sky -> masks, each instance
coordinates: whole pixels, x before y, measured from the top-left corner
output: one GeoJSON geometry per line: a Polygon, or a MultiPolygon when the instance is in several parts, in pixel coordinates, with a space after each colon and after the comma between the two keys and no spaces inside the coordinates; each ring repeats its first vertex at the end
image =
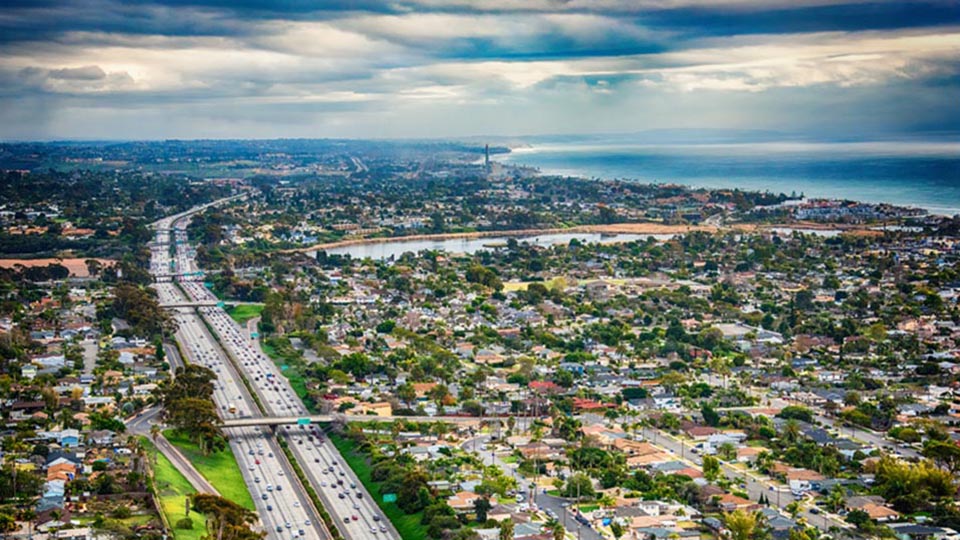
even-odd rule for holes
{"type": "Polygon", "coordinates": [[[4,0],[0,5],[0,140],[218,138],[434,138],[501,135],[624,133],[652,130],[744,129],[773,131],[817,139],[921,138],[960,131],[960,1],[752,0],[267,0],[4,0]]]}

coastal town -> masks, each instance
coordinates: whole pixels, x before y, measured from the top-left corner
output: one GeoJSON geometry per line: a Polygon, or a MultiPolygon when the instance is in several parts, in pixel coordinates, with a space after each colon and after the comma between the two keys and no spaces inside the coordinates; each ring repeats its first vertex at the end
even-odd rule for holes
{"type": "Polygon", "coordinates": [[[3,425],[0,477],[0,525],[5,537],[72,540],[107,538],[241,539],[267,538],[589,540],[896,538],[902,540],[960,539],[957,474],[960,470],[960,328],[957,220],[914,208],[779,194],[553,176],[496,161],[507,149],[461,144],[331,145],[297,142],[285,152],[238,143],[187,152],[165,142],[104,150],[3,144],[4,160],[20,164],[2,171],[0,215],[0,397],[3,425]]]}

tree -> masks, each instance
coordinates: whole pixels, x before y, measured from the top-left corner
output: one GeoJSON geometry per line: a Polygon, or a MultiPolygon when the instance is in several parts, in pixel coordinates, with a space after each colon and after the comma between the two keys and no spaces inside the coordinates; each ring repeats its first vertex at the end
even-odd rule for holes
{"type": "Polygon", "coordinates": [[[783,408],[777,416],[786,419],[792,419],[810,423],[813,419],[813,413],[806,407],[790,405],[783,408]]]}
{"type": "Polygon", "coordinates": [[[922,453],[925,457],[929,458],[940,467],[948,471],[952,474],[956,474],[960,469],[960,447],[952,441],[948,442],[937,440],[930,440],[925,443],[922,453]]]}
{"type": "Polygon", "coordinates": [[[720,416],[718,412],[711,406],[707,403],[704,403],[701,408],[701,414],[703,417],[704,421],[708,426],[715,427],[719,426],[720,422],[720,416]]]}
{"type": "Polygon", "coordinates": [[[884,456],[875,465],[875,490],[881,495],[897,510],[902,513],[913,513],[919,510],[930,508],[940,501],[952,498],[956,491],[956,484],[950,472],[937,467],[929,460],[913,463],[903,462],[889,456],[884,456]]]}
{"type": "Polygon", "coordinates": [[[415,389],[411,383],[407,382],[398,386],[396,390],[396,395],[398,399],[409,407],[415,402],[417,398],[415,389]]]}
{"type": "Polygon", "coordinates": [[[591,498],[595,497],[595,491],[593,487],[593,483],[589,476],[582,473],[578,473],[570,476],[565,483],[563,493],[564,497],[577,497],[579,501],[583,497],[591,498]]]}
{"type": "Polygon", "coordinates": [[[845,516],[845,520],[855,526],[859,529],[863,529],[872,524],[870,516],[865,510],[856,509],[851,511],[845,516]]]}
{"type": "Polygon", "coordinates": [[[547,528],[551,533],[553,540],[564,540],[566,534],[566,530],[560,522],[555,519],[551,519],[547,524],[547,528]]]}
{"type": "Polygon", "coordinates": [[[719,461],[716,457],[707,455],[703,457],[702,465],[704,477],[710,482],[714,482],[719,477],[721,470],[721,466],[719,461]]]}
{"type": "Polygon", "coordinates": [[[499,533],[499,540],[513,540],[514,536],[514,524],[512,519],[507,519],[500,522],[499,526],[500,530],[499,533]]]}
{"type": "Polygon", "coordinates": [[[737,453],[737,449],[733,444],[729,442],[725,442],[720,445],[717,450],[718,454],[723,460],[730,461],[736,459],[737,453]]]}
{"type": "Polygon", "coordinates": [[[227,499],[218,496],[198,493],[192,496],[192,506],[194,510],[207,516],[209,537],[219,540],[262,540],[261,533],[254,531],[251,527],[257,520],[256,514],[227,499]]]}
{"type": "Polygon", "coordinates": [[[799,513],[801,509],[800,503],[797,501],[792,501],[791,503],[787,504],[784,508],[791,517],[795,519],[799,513]]]}
{"type": "Polygon", "coordinates": [[[730,533],[730,540],[764,540],[769,537],[769,533],[766,529],[762,515],[758,512],[749,512],[739,509],[723,515],[724,526],[730,533]]]}
{"type": "Polygon", "coordinates": [[[224,446],[224,436],[220,427],[221,421],[212,401],[199,398],[183,398],[170,403],[170,408],[165,409],[165,416],[170,425],[187,436],[199,445],[202,451],[207,454],[224,446]]]}
{"type": "Polygon", "coordinates": [[[482,497],[475,500],[474,505],[474,510],[476,514],[476,521],[482,523],[486,521],[488,513],[492,506],[489,499],[485,497],[482,497]]]}
{"type": "Polygon", "coordinates": [[[616,540],[620,538],[626,533],[624,528],[617,520],[613,520],[610,525],[611,532],[616,540]]]}

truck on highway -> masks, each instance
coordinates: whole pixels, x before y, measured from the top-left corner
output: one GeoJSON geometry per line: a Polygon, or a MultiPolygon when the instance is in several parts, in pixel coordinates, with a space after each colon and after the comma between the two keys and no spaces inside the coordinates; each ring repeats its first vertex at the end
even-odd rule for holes
{"type": "Polygon", "coordinates": [[[237,411],[237,410],[234,404],[230,403],[229,405],[228,403],[228,411],[231,413],[236,413],[237,411]]]}

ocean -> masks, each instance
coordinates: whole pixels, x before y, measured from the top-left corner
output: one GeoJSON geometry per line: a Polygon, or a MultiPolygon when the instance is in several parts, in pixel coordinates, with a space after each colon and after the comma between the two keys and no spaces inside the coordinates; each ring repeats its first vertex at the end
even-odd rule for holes
{"type": "Polygon", "coordinates": [[[537,167],[544,173],[608,179],[617,178],[653,183],[673,183],[706,188],[727,188],[804,195],[809,198],[828,198],[887,203],[923,208],[933,213],[949,215],[960,214],[960,142],[911,142],[835,143],[782,143],[692,144],[583,144],[565,143],[537,144],[516,148],[509,154],[497,156],[500,161],[537,167]]]}

